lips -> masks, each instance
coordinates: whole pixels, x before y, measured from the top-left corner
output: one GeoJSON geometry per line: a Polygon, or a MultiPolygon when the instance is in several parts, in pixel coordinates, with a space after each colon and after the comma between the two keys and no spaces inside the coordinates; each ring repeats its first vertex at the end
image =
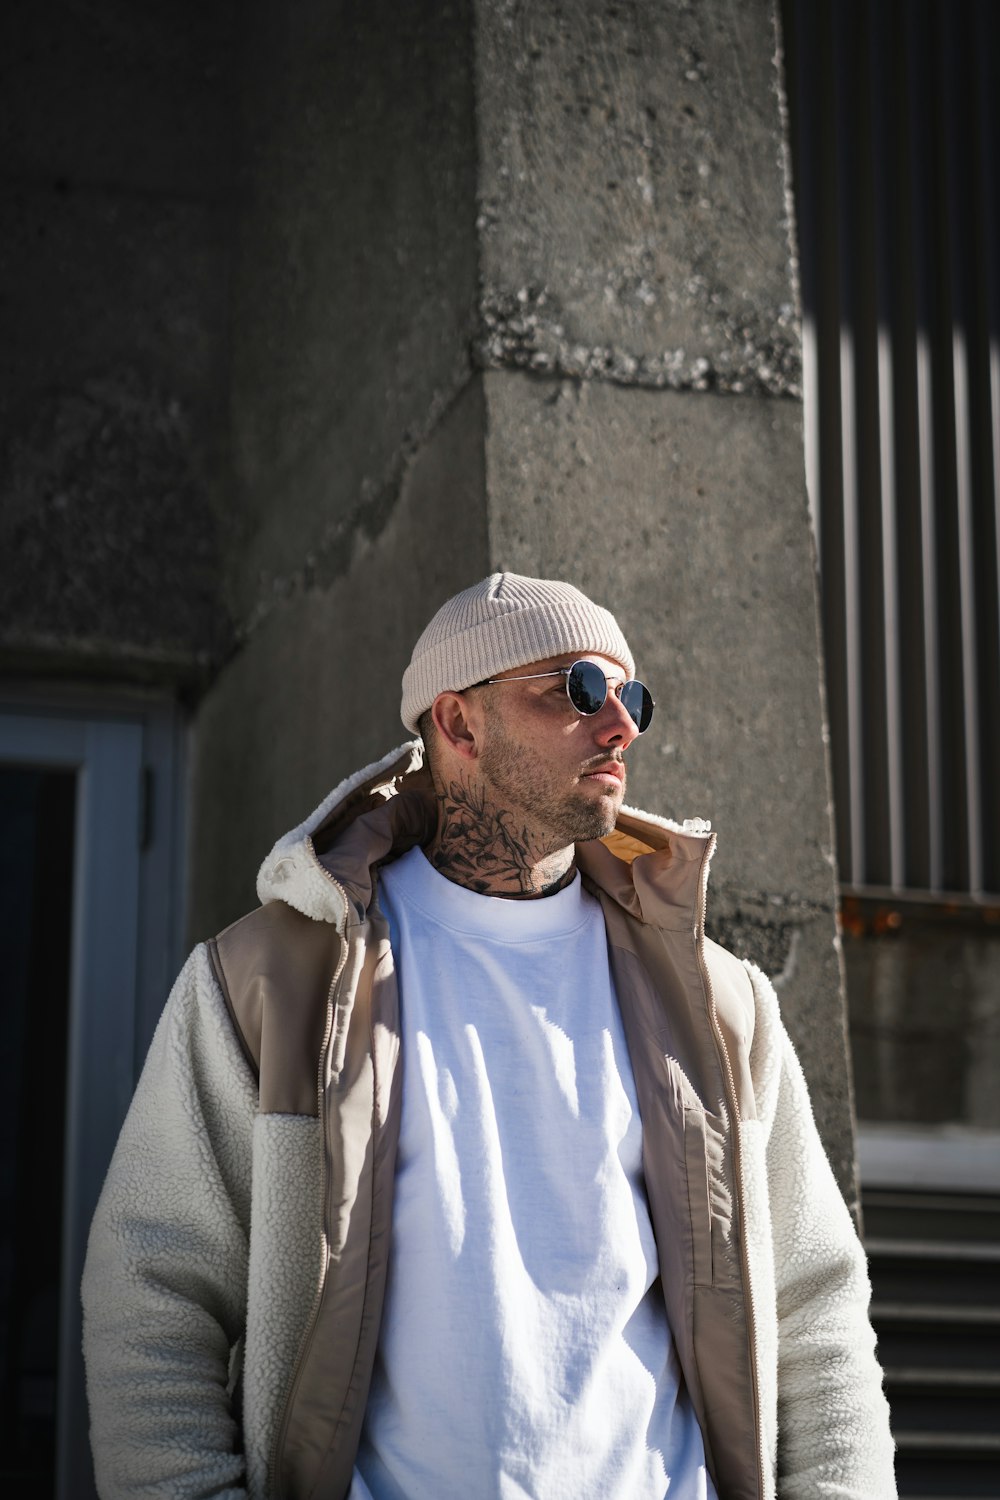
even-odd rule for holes
{"type": "Polygon", "coordinates": [[[622,785],[625,778],[625,770],[623,764],[617,761],[608,761],[584,773],[584,779],[594,779],[622,785]]]}

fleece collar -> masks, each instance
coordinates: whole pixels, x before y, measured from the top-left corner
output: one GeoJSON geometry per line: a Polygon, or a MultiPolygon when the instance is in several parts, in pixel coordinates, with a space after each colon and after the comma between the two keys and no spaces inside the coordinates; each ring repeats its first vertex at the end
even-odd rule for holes
{"type": "MultiPolygon", "coordinates": [[[[260,868],[256,888],[261,903],[279,900],[312,919],[343,925],[353,906],[364,906],[371,892],[371,865],[419,841],[421,832],[429,833],[432,814],[430,779],[424,764],[422,742],[415,738],[339,783],[302,823],[278,840],[260,868]]],[[[681,823],[623,805],[613,832],[603,839],[577,845],[577,862],[584,876],[640,919],[674,927],[700,918],[705,877],[716,839],[707,820],[691,819],[681,823]]]]}

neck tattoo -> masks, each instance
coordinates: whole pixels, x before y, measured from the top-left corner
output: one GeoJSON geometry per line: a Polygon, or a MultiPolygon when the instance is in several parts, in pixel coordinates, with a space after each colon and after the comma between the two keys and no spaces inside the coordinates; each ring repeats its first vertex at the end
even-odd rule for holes
{"type": "Polygon", "coordinates": [[[541,854],[527,827],[517,827],[511,814],[490,802],[484,789],[453,779],[446,788],[437,787],[438,825],[434,838],[425,851],[432,864],[443,876],[477,893],[516,899],[534,898],[551,894],[568,884],[574,875],[573,846],[541,854]]]}

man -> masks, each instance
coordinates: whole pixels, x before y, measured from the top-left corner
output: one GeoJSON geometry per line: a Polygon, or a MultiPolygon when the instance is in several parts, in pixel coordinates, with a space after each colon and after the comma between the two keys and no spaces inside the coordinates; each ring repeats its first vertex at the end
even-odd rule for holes
{"type": "Polygon", "coordinates": [[[864,1259],[815,1131],[804,1086],[766,979],[703,937],[705,884],[714,835],[624,808],[626,754],[654,711],[616,619],[568,584],[499,573],[448,601],[419,638],[403,682],[402,719],[421,739],[347,781],[272,851],[258,878],[262,908],[193,954],[170,998],[120,1141],[93,1227],[85,1279],[85,1339],[97,1475],[102,1496],[261,1496],[426,1500],[483,1496],[617,1500],[886,1499],[895,1493],[887,1415],[869,1322],[864,1259]]]}

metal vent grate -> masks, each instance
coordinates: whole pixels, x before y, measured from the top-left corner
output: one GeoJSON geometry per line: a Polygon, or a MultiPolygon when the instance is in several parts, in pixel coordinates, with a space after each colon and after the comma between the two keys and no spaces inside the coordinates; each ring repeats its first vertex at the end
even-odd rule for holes
{"type": "Polygon", "coordinates": [[[820,564],[841,884],[973,895],[1000,891],[1000,82],[1000,8],[987,0],[781,0],[802,300],[807,478],[820,564]]]}

